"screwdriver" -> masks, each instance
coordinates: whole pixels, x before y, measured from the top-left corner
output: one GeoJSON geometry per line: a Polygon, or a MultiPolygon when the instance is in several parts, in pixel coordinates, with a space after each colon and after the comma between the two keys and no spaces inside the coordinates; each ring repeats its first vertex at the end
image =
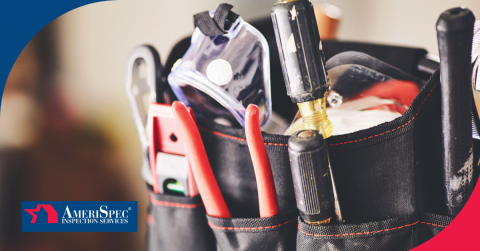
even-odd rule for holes
{"type": "Polygon", "coordinates": [[[442,107],[443,162],[444,183],[446,195],[446,203],[449,215],[456,216],[466,203],[472,190],[473,182],[473,150],[471,122],[472,116],[471,64],[471,54],[473,33],[475,18],[472,12],[468,8],[459,7],[447,10],[441,14],[436,24],[440,61],[440,71],[442,107]]]}
{"type": "Polygon", "coordinates": [[[293,103],[297,104],[302,117],[305,129],[313,129],[322,133],[325,139],[331,136],[333,129],[331,121],[327,119],[325,93],[329,88],[326,67],[320,37],[313,7],[310,1],[306,0],[279,0],[272,8],[272,16],[278,49],[287,91],[293,103]]]}
{"type": "Polygon", "coordinates": [[[300,130],[291,135],[288,142],[288,147],[290,162],[294,184],[295,194],[297,205],[301,216],[306,223],[314,225],[321,225],[330,223],[332,219],[341,224],[342,218],[334,184],[328,156],[327,145],[322,135],[317,130],[300,130]]]}

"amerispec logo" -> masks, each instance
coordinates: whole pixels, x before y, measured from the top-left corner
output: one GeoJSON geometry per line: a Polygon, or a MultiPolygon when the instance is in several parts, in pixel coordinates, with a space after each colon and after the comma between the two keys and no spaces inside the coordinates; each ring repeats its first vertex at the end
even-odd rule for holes
{"type": "Polygon", "coordinates": [[[32,218],[31,223],[36,223],[37,217],[38,216],[34,213],[36,212],[40,212],[40,210],[43,206],[43,209],[47,212],[48,216],[48,223],[58,223],[58,214],[51,204],[38,204],[36,208],[34,209],[23,209],[27,212],[31,215],[32,215],[32,218]]]}
{"type": "Polygon", "coordinates": [[[101,205],[98,210],[70,210],[68,204],[62,217],[62,224],[128,224],[129,211],[132,209],[129,206],[128,210],[108,210],[108,206],[104,205],[101,205]]]}
{"type": "Polygon", "coordinates": [[[22,201],[22,232],[137,232],[138,226],[138,206],[136,201],[22,201]]]}

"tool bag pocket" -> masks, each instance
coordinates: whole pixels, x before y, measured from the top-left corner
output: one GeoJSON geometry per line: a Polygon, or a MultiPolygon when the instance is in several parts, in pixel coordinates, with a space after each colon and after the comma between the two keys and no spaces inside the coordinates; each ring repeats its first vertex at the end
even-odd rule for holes
{"type": "Polygon", "coordinates": [[[365,223],[351,224],[312,225],[305,223],[300,217],[299,220],[297,239],[297,250],[307,251],[328,250],[408,250],[413,248],[428,240],[438,233],[447,225],[452,221],[452,217],[421,213],[422,214],[415,213],[402,217],[397,217],[385,220],[365,223]]]}
{"type": "Polygon", "coordinates": [[[189,250],[208,251],[215,250],[215,239],[212,231],[207,224],[206,213],[200,196],[192,197],[174,196],[154,193],[151,186],[148,186],[148,190],[150,203],[147,215],[147,250],[151,251],[166,250],[189,250]]]}
{"type": "Polygon", "coordinates": [[[419,237],[420,243],[425,242],[435,236],[453,221],[454,217],[435,214],[425,213],[419,213],[419,223],[418,227],[419,229],[419,237]]]}
{"type": "Polygon", "coordinates": [[[208,216],[208,223],[214,232],[217,243],[217,251],[227,251],[270,250],[274,251],[279,250],[295,250],[295,242],[297,230],[297,210],[267,218],[237,218],[225,219],[208,216]]]}
{"type": "MultiPolygon", "coordinates": [[[[447,215],[443,181],[442,158],[441,102],[439,75],[438,70],[425,85],[412,103],[410,107],[401,117],[374,127],[348,134],[333,136],[327,139],[329,154],[340,206],[345,223],[337,225],[309,226],[300,220],[296,246],[292,247],[284,239],[290,239],[288,231],[282,232],[283,228],[291,227],[290,223],[273,228],[289,219],[269,221],[265,219],[259,219],[258,200],[254,171],[245,138],[244,130],[214,124],[201,119],[197,120],[211,166],[227,205],[234,219],[219,219],[208,217],[209,223],[213,230],[217,239],[217,249],[222,250],[306,250],[335,247],[341,250],[355,250],[370,246],[372,250],[408,250],[426,241],[443,229],[453,219],[442,215],[447,215]],[[281,237],[269,237],[269,231],[273,231],[272,235],[281,237]]],[[[271,164],[279,203],[280,215],[296,209],[294,190],[288,154],[288,136],[262,133],[271,164]]]]}

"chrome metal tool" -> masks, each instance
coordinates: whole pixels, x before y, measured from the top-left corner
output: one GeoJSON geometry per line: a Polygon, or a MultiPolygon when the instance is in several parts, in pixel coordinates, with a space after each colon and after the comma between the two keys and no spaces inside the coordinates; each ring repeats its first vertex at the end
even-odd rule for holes
{"type": "Polygon", "coordinates": [[[161,75],[163,71],[163,68],[160,62],[160,57],[157,51],[152,46],[146,45],[142,45],[133,49],[130,53],[128,57],[125,77],[127,94],[132,111],[133,118],[134,118],[142,148],[143,158],[142,171],[142,175],[148,183],[153,184],[153,179],[150,170],[148,151],[148,141],[146,129],[148,108],[151,103],[157,102],[156,87],[161,81],[161,75]]]}

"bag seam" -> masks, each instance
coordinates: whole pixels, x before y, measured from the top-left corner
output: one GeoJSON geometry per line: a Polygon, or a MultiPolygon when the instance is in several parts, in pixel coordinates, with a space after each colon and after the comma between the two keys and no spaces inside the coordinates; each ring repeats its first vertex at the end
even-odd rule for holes
{"type": "MultiPolygon", "coordinates": [[[[202,126],[198,126],[199,129],[212,134],[223,137],[228,138],[235,140],[246,142],[247,142],[246,139],[241,138],[233,136],[216,131],[208,129],[202,126]]],[[[288,146],[288,144],[274,143],[264,143],[265,145],[282,146],[288,146]]]]}
{"type": "Polygon", "coordinates": [[[151,203],[157,205],[170,207],[183,208],[196,208],[204,205],[202,204],[204,203],[191,204],[177,203],[173,202],[169,202],[157,200],[153,198],[149,194],[148,196],[151,203]]]}
{"type": "MultiPolygon", "coordinates": [[[[420,105],[416,113],[409,121],[402,125],[394,129],[378,134],[374,135],[364,138],[356,140],[343,142],[341,143],[334,143],[328,145],[330,146],[342,145],[347,144],[354,143],[372,138],[386,134],[395,131],[404,127],[414,120],[419,113],[423,104],[428,98],[439,82],[437,82],[432,88],[420,105]]],[[[219,136],[232,139],[235,140],[242,141],[246,142],[246,139],[241,138],[222,133],[217,131],[211,130],[201,126],[198,126],[200,130],[219,136]]],[[[283,146],[288,146],[288,144],[267,143],[263,143],[266,145],[283,146]]]]}
{"type": "Polygon", "coordinates": [[[419,223],[420,223],[420,221],[416,221],[416,222],[398,227],[396,227],[388,229],[374,231],[366,232],[351,233],[345,234],[324,235],[315,234],[311,234],[304,231],[298,226],[299,231],[307,235],[319,237],[339,237],[343,236],[360,235],[364,235],[373,234],[381,232],[385,232],[389,231],[396,230],[407,227],[415,225],[419,223]]]}
{"type": "Polygon", "coordinates": [[[447,226],[432,223],[426,222],[421,222],[419,223],[430,225],[437,227],[445,228],[447,226]]]}
{"type": "Polygon", "coordinates": [[[404,127],[414,120],[419,113],[423,104],[428,98],[439,82],[437,82],[432,88],[428,94],[422,102],[419,107],[416,113],[409,121],[402,125],[394,129],[378,134],[364,138],[352,141],[350,141],[339,143],[335,143],[329,144],[329,146],[340,145],[362,141],[368,139],[379,136],[395,131],[404,127]]]}
{"type": "Polygon", "coordinates": [[[292,219],[283,223],[272,226],[260,227],[222,227],[211,224],[213,223],[208,222],[208,224],[210,227],[222,230],[252,230],[269,229],[276,228],[287,224],[297,220],[297,218],[293,218],[295,219],[292,219]]]}
{"type": "Polygon", "coordinates": [[[304,234],[317,237],[339,237],[344,236],[361,235],[376,234],[374,233],[386,232],[401,229],[407,227],[413,226],[419,223],[436,226],[436,227],[440,227],[445,228],[446,226],[436,224],[427,222],[417,221],[416,222],[398,227],[391,228],[387,229],[374,231],[366,232],[349,233],[345,234],[324,235],[314,234],[308,233],[302,230],[298,224],[298,230],[304,234]]]}

